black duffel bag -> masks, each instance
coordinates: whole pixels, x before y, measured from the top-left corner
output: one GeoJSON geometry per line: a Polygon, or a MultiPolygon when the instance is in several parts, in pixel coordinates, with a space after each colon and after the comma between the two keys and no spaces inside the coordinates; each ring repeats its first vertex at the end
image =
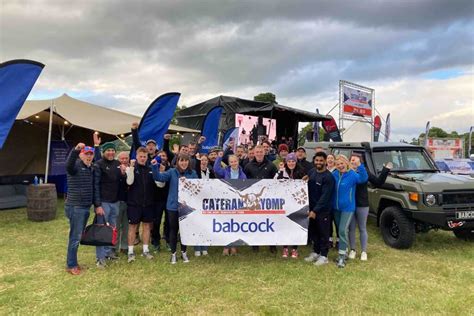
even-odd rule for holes
{"type": "Polygon", "coordinates": [[[95,216],[92,224],[87,226],[84,231],[81,238],[80,244],[84,245],[99,246],[115,246],[117,242],[117,232],[116,227],[112,226],[107,223],[103,224],[97,224],[97,216],[95,216]]]}

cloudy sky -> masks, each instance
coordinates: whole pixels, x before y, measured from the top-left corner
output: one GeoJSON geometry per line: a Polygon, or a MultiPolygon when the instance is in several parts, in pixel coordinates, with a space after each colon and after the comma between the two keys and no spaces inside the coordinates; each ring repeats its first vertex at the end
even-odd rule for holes
{"type": "Polygon", "coordinates": [[[141,115],[152,100],[165,92],[178,91],[182,93],[180,104],[189,106],[220,94],[249,98],[261,92],[274,92],[281,104],[312,111],[319,107],[320,113],[327,113],[338,101],[338,82],[342,79],[358,83],[375,89],[376,107],[383,117],[391,112],[393,140],[410,139],[423,131],[426,121],[450,131],[467,132],[474,121],[474,0],[332,1],[280,1],[272,0],[250,1],[128,1],[52,1],[14,1],[0,0],[0,60],[26,58],[43,62],[46,66],[29,99],[41,99],[59,96],[63,93],[101,105],[141,115]]]}

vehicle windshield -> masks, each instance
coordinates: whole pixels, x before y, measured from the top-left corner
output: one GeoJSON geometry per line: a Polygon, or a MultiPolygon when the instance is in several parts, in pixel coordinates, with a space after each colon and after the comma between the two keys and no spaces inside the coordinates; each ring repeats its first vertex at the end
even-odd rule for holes
{"type": "Polygon", "coordinates": [[[382,151],[377,151],[373,153],[373,158],[377,171],[381,171],[385,163],[389,162],[393,162],[393,167],[392,171],[398,172],[423,171],[437,171],[421,150],[412,150],[404,148],[402,149],[393,149],[382,151]]]}

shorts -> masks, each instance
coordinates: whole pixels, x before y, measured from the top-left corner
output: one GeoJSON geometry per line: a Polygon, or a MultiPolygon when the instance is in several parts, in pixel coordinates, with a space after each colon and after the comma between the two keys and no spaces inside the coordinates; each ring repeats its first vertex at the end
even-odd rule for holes
{"type": "Polygon", "coordinates": [[[129,224],[135,225],[141,223],[139,222],[149,223],[153,222],[154,216],[154,206],[140,207],[142,206],[133,206],[129,205],[127,209],[127,215],[129,224]]]}

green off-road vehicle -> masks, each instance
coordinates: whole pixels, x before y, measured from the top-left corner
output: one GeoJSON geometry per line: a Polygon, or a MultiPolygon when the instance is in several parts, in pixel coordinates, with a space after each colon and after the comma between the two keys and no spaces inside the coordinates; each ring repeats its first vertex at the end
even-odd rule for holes
{"type": "Polygon", "coordinates": [[[357,153],[363,156],[368,169],[374,174],[378,174],[386,162],[393,162],[393,167],[384,185],[377,188],[369,184],[369,194],[370,214],[376,217],[379,226],[385,243],[392,247],[401,249],[410,248],[415,240],[415,234],[419,232],[426,232],[432,229],[451,230],[457,238],[474,241],[474,178],[446,173],[441,173],[436,166],[434,161],[424,147],[411,145],[403,143],[385,143],[381,142],[345,143],[305,143],[309,158],[317,146],[325,147],[328,153],[343,154],[350,158],[352,153],[357,153]]]}

